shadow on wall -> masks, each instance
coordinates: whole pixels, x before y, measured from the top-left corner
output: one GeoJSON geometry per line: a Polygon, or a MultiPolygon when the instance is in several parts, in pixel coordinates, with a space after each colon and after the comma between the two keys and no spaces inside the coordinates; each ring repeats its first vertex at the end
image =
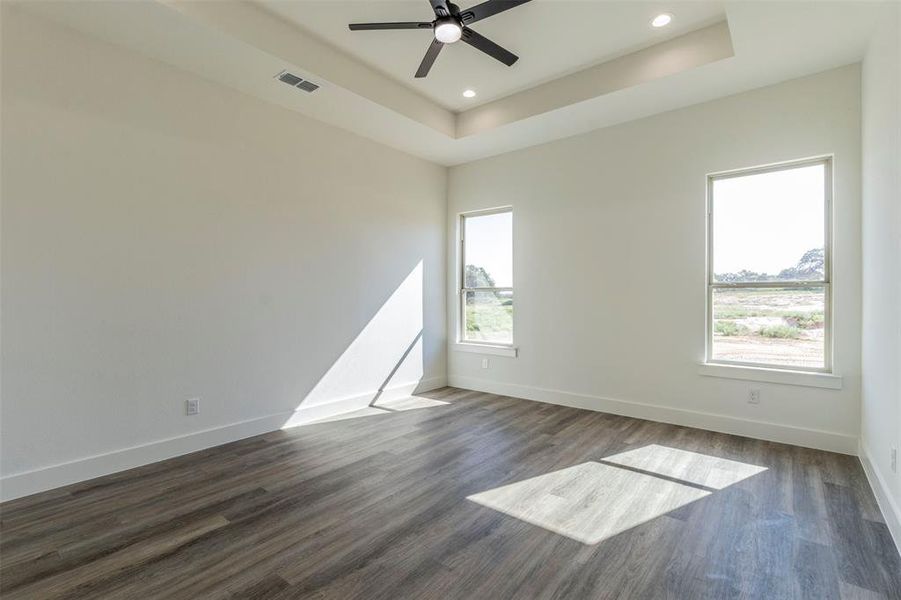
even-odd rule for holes
{"type": "Polygon", "coordinates": [[[283,424],[282,429],[300,425],[336,414],[369,407],[381,400],[386,401],[406,397],[418,391],[424,375],[423,334],[423,264],[420,260],[367,324],[296,407],[294,414],[283,424]]]}

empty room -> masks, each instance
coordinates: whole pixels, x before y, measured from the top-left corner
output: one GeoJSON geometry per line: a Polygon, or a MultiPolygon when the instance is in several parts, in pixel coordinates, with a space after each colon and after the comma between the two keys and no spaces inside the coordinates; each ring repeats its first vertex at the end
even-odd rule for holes
{"type": "Polygon", "coordinates": [[[656,600],[901,599],[901,0],[474,0],[457,5],[447,0],[0,0],[0,598],[10,599],[656,600]]]}

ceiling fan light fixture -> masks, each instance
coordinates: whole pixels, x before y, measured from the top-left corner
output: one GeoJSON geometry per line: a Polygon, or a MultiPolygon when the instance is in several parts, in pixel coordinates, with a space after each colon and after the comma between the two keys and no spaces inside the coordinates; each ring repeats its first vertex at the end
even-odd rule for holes
{"type": "Polygon", "coordinates": [[[661,13],[653,18],[651,22],[651,26],[655,28],[661,28],[666,26],[672,22],[673,16],[668,13],[661,13]]]}
{"type": "Polygon", "coordinates": [[[455,19],[451,18],[437,23],[434,29],[434,36],[438,41],[446,44],[449,43],[453,43],[461,39],[462,35],[462,28],[458,22],[455,19]]]}

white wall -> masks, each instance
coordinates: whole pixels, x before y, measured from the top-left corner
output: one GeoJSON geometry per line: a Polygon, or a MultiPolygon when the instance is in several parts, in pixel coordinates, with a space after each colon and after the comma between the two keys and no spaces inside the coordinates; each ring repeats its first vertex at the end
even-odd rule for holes
{"type": "Polygon", "coordinates": [[[863,63],[862,88],[862,144],[863,288],[862,407],[861,456],[895,539],[901,546],[901,476],[890,468],[890,452],[892,445],[901,451],[901,42],[901,4],[890,3],[863,63]]]}
{"type": "Polygon", "coordinates": [[[446,169],[270,105],[122,49],[87,38],[3,5],[2,40],[2,472],[6,498],[273,428],[299,416],[293,411],[346,398],[366,404],[406,353],[407,357],[387,386],[443,383],[445,372],[445,224],[446,169]],[[201,415],[184,417],[184,400],[201,396],[201,415]]]}
{"type": "Polygon", "coordinates": [[[480,368],[482,356],[451,350],[448,371],[450,384],[850,452],[856,451],[859,428],[860,348],[860,67],[854,65],[528,149],[452,168],[449,185],[449,316],[455,311],[454,226],[458,212],[505,205],[514,206],[515,341],[520,353],[518,358],[490,357],[490,369],[480,368]],[[700,376],[697,369],[705,354],[705,189],[707,173],[834,153],[835,194],[834,201],[834,367],[844,379],[844,389],[834,390],[774,384],[754,384],[763,390],[760,406],[746,403],[749,382],[700,376]]]}

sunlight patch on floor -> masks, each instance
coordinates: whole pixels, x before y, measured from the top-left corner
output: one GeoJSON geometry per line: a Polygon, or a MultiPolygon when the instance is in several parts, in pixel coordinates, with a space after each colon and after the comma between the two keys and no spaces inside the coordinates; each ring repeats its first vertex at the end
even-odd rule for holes
{"type": "Polygon", "coordinates": [[[594,544],[712,494],[718,490],[761,472],[766,468],[681,450],[653,445],[610,457],[599,462],[587,462],[469,496],[469,500],[545,529],[589,545],[594,544]]]}
{"type": "Polygon", "coordinates": [[[602,463],[610,463],[644,471],[718,490],[765,471],[766,467],[654,444],[603,458],[602,463]]]}

